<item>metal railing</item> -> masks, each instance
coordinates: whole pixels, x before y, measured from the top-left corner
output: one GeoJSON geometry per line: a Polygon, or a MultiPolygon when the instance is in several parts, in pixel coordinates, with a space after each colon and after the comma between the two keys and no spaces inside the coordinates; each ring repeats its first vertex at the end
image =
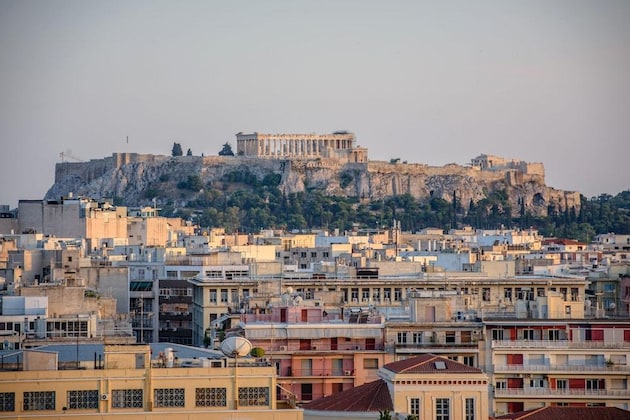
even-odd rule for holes
{"type": "Polygon", "coordinates": [[[563,389],[541,388],[501,388],[494,390],[495,397],[531,396],[533,397],[542,396],[551,397],[555,396],[562,397],[569,397],[573,396],[578,397],[625,397],[630,396],[630,390],[626,389],[563,389]]]}
{"type": "Polygon", "coordinates": [[[495,373],[508,372],[542,372],[546,373],[555,372],[603,372],[607,371],[630,372],[630,366],[614,364],[592,365],[566,365],[544,364],[536,365],[532,364],[516,365],[512,364],[510,365],[496,365],[493,370],[495,373]]]}

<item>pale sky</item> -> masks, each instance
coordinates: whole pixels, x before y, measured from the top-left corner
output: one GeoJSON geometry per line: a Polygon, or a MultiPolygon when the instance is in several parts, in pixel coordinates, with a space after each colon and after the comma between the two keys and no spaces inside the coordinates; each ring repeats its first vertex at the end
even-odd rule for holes
{"type": "Polygon", "coordinates": [[[102,158],[121,151],[169,155],[174,141],[196,154],[216,155],[226,141],[236,147],[235,132],[318,132],[354,131],[358,145],[368,148],[370,160],[400,159],[432,165],[464,164],[483,153],[545,164],[547,186],[578,191],[588,196],[630,190],[630,1],[588,0],[468,1],[346,1],[342,0],[232,1],[58,1],[0,0],[0,203],[16,207],[18,199],[41,199],[54,181],[54,166],[65,151],[83,160],[102,158]]]}

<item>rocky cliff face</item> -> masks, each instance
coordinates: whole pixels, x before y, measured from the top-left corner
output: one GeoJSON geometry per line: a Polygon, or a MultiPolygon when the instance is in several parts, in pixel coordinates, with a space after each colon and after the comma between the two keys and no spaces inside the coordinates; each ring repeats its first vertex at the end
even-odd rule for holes
{"type": "Polygon", "coordinates": [[[506,191],[513,209],[519,209],[522,201],[532,214],[545,217],[549,204],[560,210],[573,207],[578,211],[580,204],[580,193],[557,190],[545,185],[543,174],[526,172],[513,169],[495,169],[489,170],[452,164],[440,167],[432,167],[420,164],[392,163],[373,161],[366,164],[349,163],[343,164],[333,159],[322,158],[282,160],[245,157],[207,157],[187,156],[177,157],[131,154],[115,154],[111,157],[84,162],[65,162],[56,164],[55,183],[46,194],[46,199],[55,199],[72,193],[97,199],[121,197],[128,207],[149,204],[156,191],[158,201],[174,200],[183,204],[199,193],[176,188],[177,184],[185,181],[192,175],[198,176],[203,186],[226,185],[222,180],[224,175],[235,172],[252,174],[260,180],[273,173],[282,175],[280,187],[286,194],[315,189],[330,195],[352,196],[367,200],[377,200],[394,195],[409,194],[418,199],[439,197],[451,202],[454,194],[461,203],[477,202],[495,191],[506,191]]]}

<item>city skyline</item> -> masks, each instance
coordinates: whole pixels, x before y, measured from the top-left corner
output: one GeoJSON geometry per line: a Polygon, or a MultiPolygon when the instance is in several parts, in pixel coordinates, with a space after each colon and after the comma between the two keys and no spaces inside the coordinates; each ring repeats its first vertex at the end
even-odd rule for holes
{"type": "Polygon", "coordinates": [[[602,193],[616,194],[630,188],[630,173],[624,168],[630,151],[630,119],[626,116],[630,103],[630,51],[627,47],[630,36],[630,2],[536,1],[520,4],[495,1],[439,3],[425,2],[297,2],[233,3],[187,1],[182,3],[134,1],[124,3],[59,1],[52,3],[6,1],[0,4],[0,90],[0,135],[4,152],[0,154],[0,203],[16,207],[18,199],[41,199],[54,182],[54,168],[63,151],[66,159],[98,159],[119,151],[169,155],[174,141],[196,154],[216,155],[226,141],[236,148],[235,132],[330,132],[343,129],[356,133],[356,144],[369,149],[369,160],[398,159],[437,166],[453,163],[464,164],[483,153],[545,164],[547,186],[580,192],[588,197],[602,193]]]}

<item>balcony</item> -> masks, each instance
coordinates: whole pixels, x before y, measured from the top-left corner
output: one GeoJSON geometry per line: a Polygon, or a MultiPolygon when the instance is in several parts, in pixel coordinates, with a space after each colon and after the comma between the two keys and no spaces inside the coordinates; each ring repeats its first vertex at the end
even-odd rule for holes
{"type": "Polygon", "coordinates": [[[508,349],[523,348],[557,349],[614,349],[630,347],[630,342],[624,341],[621,342],[617,341],[613,342],[599,341],[580,341],[558,340],[492,340],[492,348],[495,349],[504,348],[508,349]]]}
{"type": "Polygon", "coordinates": [[[630,372],[630,366],[622,365],[547,365],[541,364],[539,365],[526,364],[522,365],[496,365],[494,368],[494,373],[521,373],[538,372],[547,374],[552,373],[586,373],[590,372],[594,373],[605,372],[630,372]]]}
{"type": "Polygon", "coordinates": [[[354,377],[354,370],[350,369],[297,369],[287,368],[286,372],[285,370],[286,375],[280,375],[281,378],[283,376],[288,377],[354,377]]]}
{"type": "Polygon", "coordinates": [[[626,389],[563,389],[541,388],[505,388],[501,389],[494,389],[494,398],[522,396],[520,397],[543,398],[554,397],[565,398],[604,397],[608,398],[613,397],[619,397],[626,398],[630,396],[630,390],[626,389]]]}

